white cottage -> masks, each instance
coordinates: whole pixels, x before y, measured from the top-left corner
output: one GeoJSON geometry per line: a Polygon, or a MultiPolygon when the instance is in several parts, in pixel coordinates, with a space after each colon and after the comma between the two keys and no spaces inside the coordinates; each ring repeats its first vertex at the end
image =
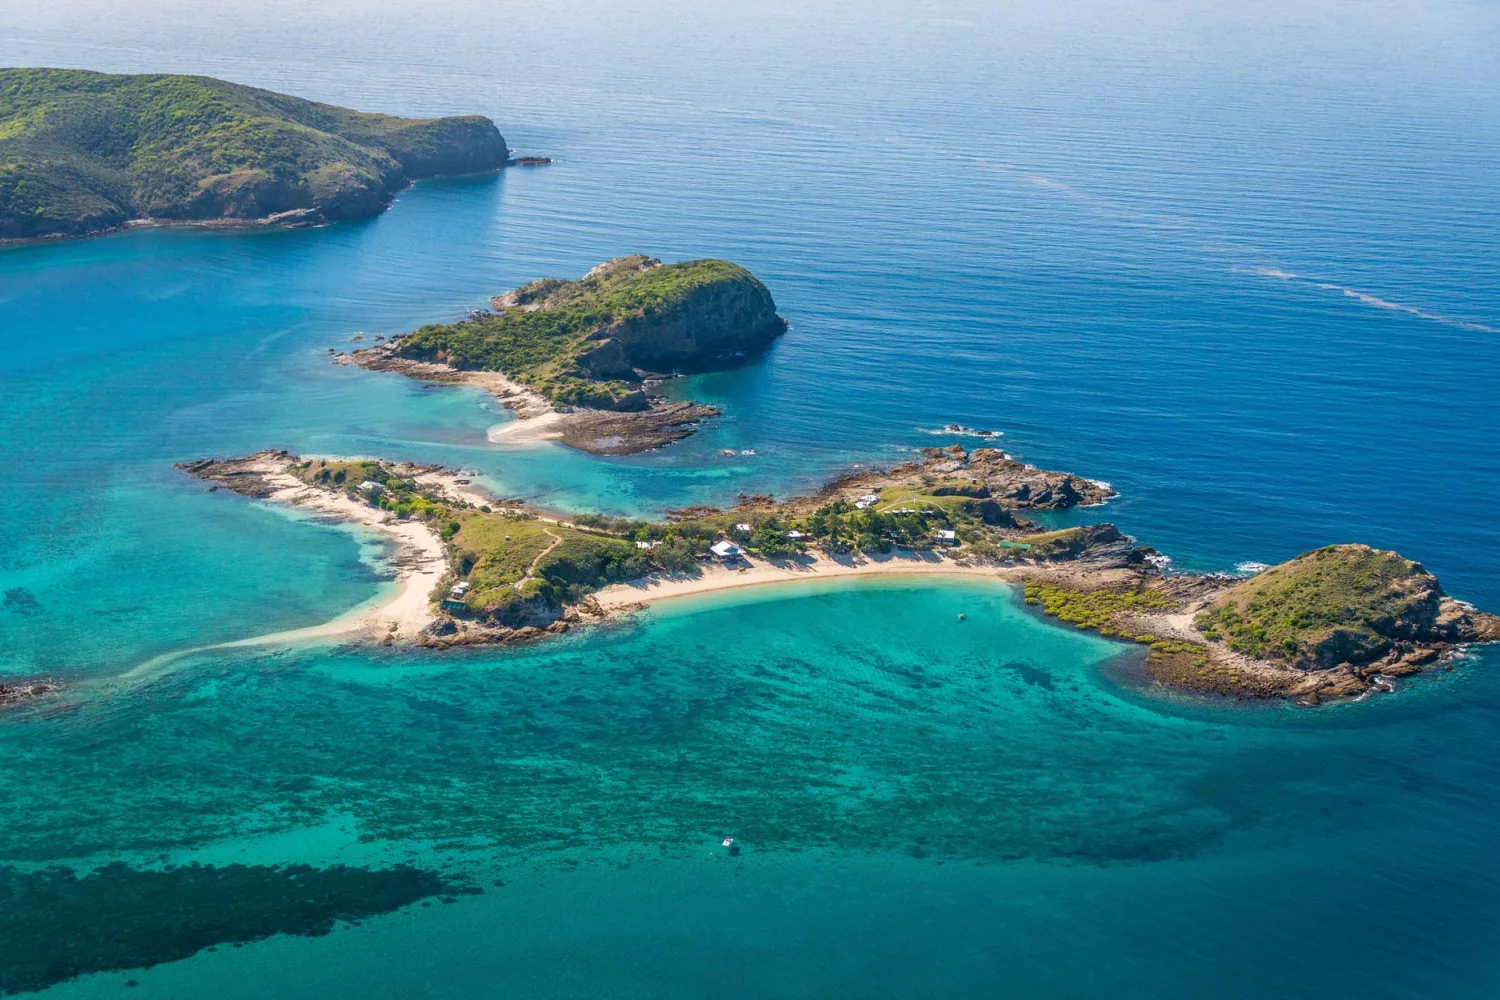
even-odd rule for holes
{"type": "Polygon", "coordinates": [[[710,550],[714,556],[725,562],[733,562],[743,557],[743,551],[737,544],[724,540],[713,545],[710,550]]]}

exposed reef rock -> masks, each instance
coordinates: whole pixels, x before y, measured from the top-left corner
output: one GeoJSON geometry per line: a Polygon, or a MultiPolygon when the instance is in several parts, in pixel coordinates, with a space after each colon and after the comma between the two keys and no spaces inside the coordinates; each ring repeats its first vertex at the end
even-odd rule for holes
{"type": "Polygon", "coordinates": [[[716,407],[686,401],[676,402],[659,401],[649,406],[643,411],[627,413],[593,410],[575,410],[560,421],[560,440],[570,447],[596,455],[630,455],[662,447],[691,435],[702,421],[720,415],[716,407]]]}
{"type": "MultiPolygon", "coordinates": [[[[1018,461],[994,448],[979,448],[970,453],[956,443],[944,449],[923,449],[917,460],[891,468],[850,473],[836,479],[812,497],[796,502],[803,505],[824,503],[831,498],[855,499],[870,487],[920,487],[925,494],[936,496],[964,496],[980,501],[990,501],[989,508],[1014,511],[1035,510],[1059,510],[1102,503],[1116,495],[1109,486],[1067,473],[1046,471],[1018,461]]],[[[983,503],[975,509],[988,509],[983,503]]]]}
{"type": "Polygon", "coordinates": [[[0,684],[0,710],[16,707],[60,691],[60,685],[49,681],[12,681],[0,684]]]}

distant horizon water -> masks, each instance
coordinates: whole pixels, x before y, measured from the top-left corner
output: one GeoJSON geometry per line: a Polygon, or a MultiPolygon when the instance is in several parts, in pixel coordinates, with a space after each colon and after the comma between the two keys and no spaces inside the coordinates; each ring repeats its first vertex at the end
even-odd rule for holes
{"type": "MultiPolygon", "coordinates": [[[[1457,597],[1500,611],[1491,498],[1500,494],[1494,371],[1500,370],[1500,7],[1471,0],[1194,4],[1182,0],[824,5],[584,2],[419,5],[407,2],[62,3],[0,10],[0,64],[201,73],[373,112],[490,115],[515,149],[554,157],[552,167],[415,184],[380,218],[302,231],[153,230],[0,250],[0,674],[103,682],[160,655],[327,621],[375,595],[388,576],[379,540],[201,487],[172,463],[270,448],[436,462],[469,470],[495,491],[557,509],[641,515],[758,492],[800,494],[849,466],[899,462],[950,423],[1004,432],[997,445],[1025,461],[1111,483],[1119,498],[1057,522],[1110,520],[1187,571],[1246,571],[1327,543],[1361,541],[1420,560],[1457,597]],[[496,446],[486,432],[510,417],[487,395],[329,364],[328,350],[460,315],[506,289],[631,253],[734,259],[766,282],[791,329],[753,364],[670,383],[725,413],[687,441],[632,459],[496,446]]],[[[913,996],[1490,998],[1500,990],[1499,658],[1489,649],[1368,703],[1312,712],[1166,698],[1132,682],[1128,647],[1038,620],[1008,587],[864,580],[771,588],[663,604],[637,618],[522,650],[457,652],[311,647],[190,653],[148,683],[0,722],[0,890],[23,900],[0,927],[108,967],[38,995],[216,997],[913,996]],[[134,898],[98,937],[96,887],[43,873],[111,864],[134,898]]],[[[0,992],[22,967],[0,955],[0,992]]]]}

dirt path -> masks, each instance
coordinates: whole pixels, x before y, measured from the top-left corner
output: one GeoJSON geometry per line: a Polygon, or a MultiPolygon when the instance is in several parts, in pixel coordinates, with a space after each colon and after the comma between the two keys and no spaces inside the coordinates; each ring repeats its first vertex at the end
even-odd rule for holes
{"type": "Polygon", "coordinates": [[[542,560],[564,541],[563,537],[554,533],[551,529],[544,526],[541,530],[554,540],[547,547],[535,556],[528,568],[526,576],[512,584],[518,591],[524,583],[535,577],[537,567],[542,560]]]}

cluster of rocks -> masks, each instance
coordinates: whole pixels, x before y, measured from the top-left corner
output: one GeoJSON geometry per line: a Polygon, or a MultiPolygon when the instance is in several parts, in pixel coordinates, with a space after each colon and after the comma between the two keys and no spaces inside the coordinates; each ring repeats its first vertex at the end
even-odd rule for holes
{"type": "Polygon", "coordinates": [[[624,411],[579,408],[565,414],[559,424],[562,443],[581,451],[598,455],[632,455],[659,448],[690,436],[701,422],[721,414],[715,406],[686,401],[669,401],[652,398],[644,410],[624,411]]]}
{"type": "Polygon", "coordinates": [[[467,646],[517,645],[564,633],[574,626],[602,620],[607,615],[596,600],[590,597],[574,605],[566,605],[548,613],[556,617],[534,616],[530,623],[515,626],[443,616],[439,617],[420,632],[413,643],[417,646],[430,649],[446,649],[467,646]]]}
{"type": "Polygon", "coordinates": [[[802,503],[815,506],[870,490],[903,486],[918,487],[933,495],[960,495],[993,500],[998,507],[1008,510],[1060,510],[1103,503],[1117,495],[1108,485],[1071,474],[1040,469],[1014,459],[996,448],[975,448],[971,453],[956,443],[944,448],[921,449],[919,459],[890,468],[852,472],[837,478],[802,503]]]}
{"type": "Polygon", "coordinates": [[[293,460],[286,450],[266,450],[238,459],[202,458],[188,462],[176,463],[175,467],[198,479],[213,482],[213,489],[224,488],[239,494],[258,499],[267,499],[284,487],[271,481],[293,460]]]}
{"type": "Polygon", "coordinates": [[[28,682],[0,683],[0,710],[12,708],[59,691],[60,685],[47,681],[32,681],[28,682]]]}

